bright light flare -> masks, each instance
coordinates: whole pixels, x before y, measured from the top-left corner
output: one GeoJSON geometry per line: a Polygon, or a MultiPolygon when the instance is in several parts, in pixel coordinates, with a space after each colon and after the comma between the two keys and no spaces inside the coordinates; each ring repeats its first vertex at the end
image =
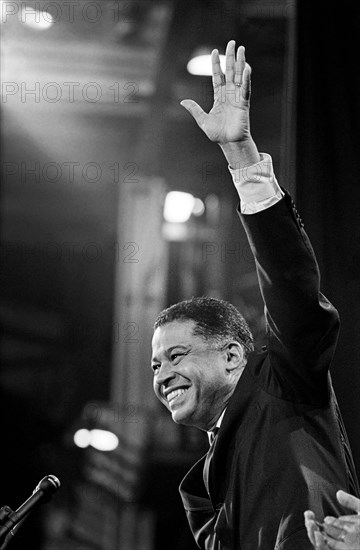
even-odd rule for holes
{"type": "Polygon", "coordinates": [[[198,198],[195,198],[194,204],[192,212],[195,216],[201,216],[205,211],[205,206],[202,200],[198,198]]]}
{"type": "Polygon", "coordinates": [[[94,429],[90,430],[84,429],[80,429],[75,432],[74,437],[74,442],[78,447],[83,448],[90,446],[100,451],[110,451],[114,450],[118,447],[119,443],[119,439],[115,434],[109,431],[100,429],[94,429]]]}
{"type": "Polygon", "coordinates": [[[90,431],[86,429],[80,429],[75,432],[74,437],[74,441],[77,447],[84,448],[89,447],[91,439],[90,435],[90,431]]]}
{"type": "Polygon", "coordinates": [[[174,223],[183,223],[187,221],[190,217],[192,213],[195,202],[195,198],[189,193],[175,191],[171,191],[166,195],[164,207],[164,217],[167,222],[174,223]]]}
{"type": "MultiPolygon", "coordinates": [[[[209,54],[203,54],[201,55],[196,55],[188,62],[187,67],[188,72],[193,75],[207,76],[211,76],[212,72],[211,55],[209,54]]],[[[220,64],[221,68],[224,73],[226,68],[225,55],[220,55],[220,64]]]]}
{"type": "Polygon", "coordinates": [[[91,432],[91,446],[98,450],[103,451],[111,451],[116,449],[119,444],[119,440],[117,436],[113,433],[109,431],[98,429],[92,429],[91,432]]]}
{"type": "Polygon", "coordinates": [[[37,30],[47,29],[53,25],[55,21],[51,14],[45,11],[34,8],[33,7],[24,5],[18,14],[20,21],[30,27],[37,30]]]}

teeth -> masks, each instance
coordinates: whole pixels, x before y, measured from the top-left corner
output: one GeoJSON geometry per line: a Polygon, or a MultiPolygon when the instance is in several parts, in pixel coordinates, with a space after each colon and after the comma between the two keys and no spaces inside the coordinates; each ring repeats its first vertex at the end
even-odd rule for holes
{"type": "Polygon", "coordinates": [[[167,395],[167,399],[169,403],[174,399],[180,395],[186,392],[187,390],[188,389],[179,388],[181,389],[177,389],[171,392],[167,395]]]}

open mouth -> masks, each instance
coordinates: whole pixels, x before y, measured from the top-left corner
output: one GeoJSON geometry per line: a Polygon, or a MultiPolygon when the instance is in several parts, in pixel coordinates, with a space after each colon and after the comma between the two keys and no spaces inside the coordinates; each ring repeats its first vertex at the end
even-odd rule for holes
{"type": "Polygon", "coordinates": [[[174,404],[176,400],[177,400],[184,394],[188,391],[188,388],[179,388],[175,390],[170,392],[167,396],[166,398],[169,405],[170,405],[174,404]]]}

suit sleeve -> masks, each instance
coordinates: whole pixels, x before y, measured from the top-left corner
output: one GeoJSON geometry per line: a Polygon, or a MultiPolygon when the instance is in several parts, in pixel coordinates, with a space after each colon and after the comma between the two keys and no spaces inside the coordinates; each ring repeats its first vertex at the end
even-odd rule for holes
{"type": "Polygon", "coordinates": [[[256,214],[248,215],[240,215],[255,259],[260,288],[264,302],[268,336],[268,342],[270,357],[277,360],[271,362],[284,374],[284,370],[291,369],[309,384],[323,380],[329,368],[335,348],[339,325],[338,312],[320,291],[320,275],[314,252],[294,204],[289,194],[285,191],[285,196],[275,205],[256,214]]]}

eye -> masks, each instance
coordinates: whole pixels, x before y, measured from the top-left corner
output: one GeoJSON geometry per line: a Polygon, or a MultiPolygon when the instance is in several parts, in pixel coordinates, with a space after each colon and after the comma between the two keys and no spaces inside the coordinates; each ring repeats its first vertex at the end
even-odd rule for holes
{"type": "Polygon", "coordinates": [[[170,354],[170,360],[173,362],[177,360],[186,355],[186,353],[182,352],[183,353],[177,352],[170,354]]]}

